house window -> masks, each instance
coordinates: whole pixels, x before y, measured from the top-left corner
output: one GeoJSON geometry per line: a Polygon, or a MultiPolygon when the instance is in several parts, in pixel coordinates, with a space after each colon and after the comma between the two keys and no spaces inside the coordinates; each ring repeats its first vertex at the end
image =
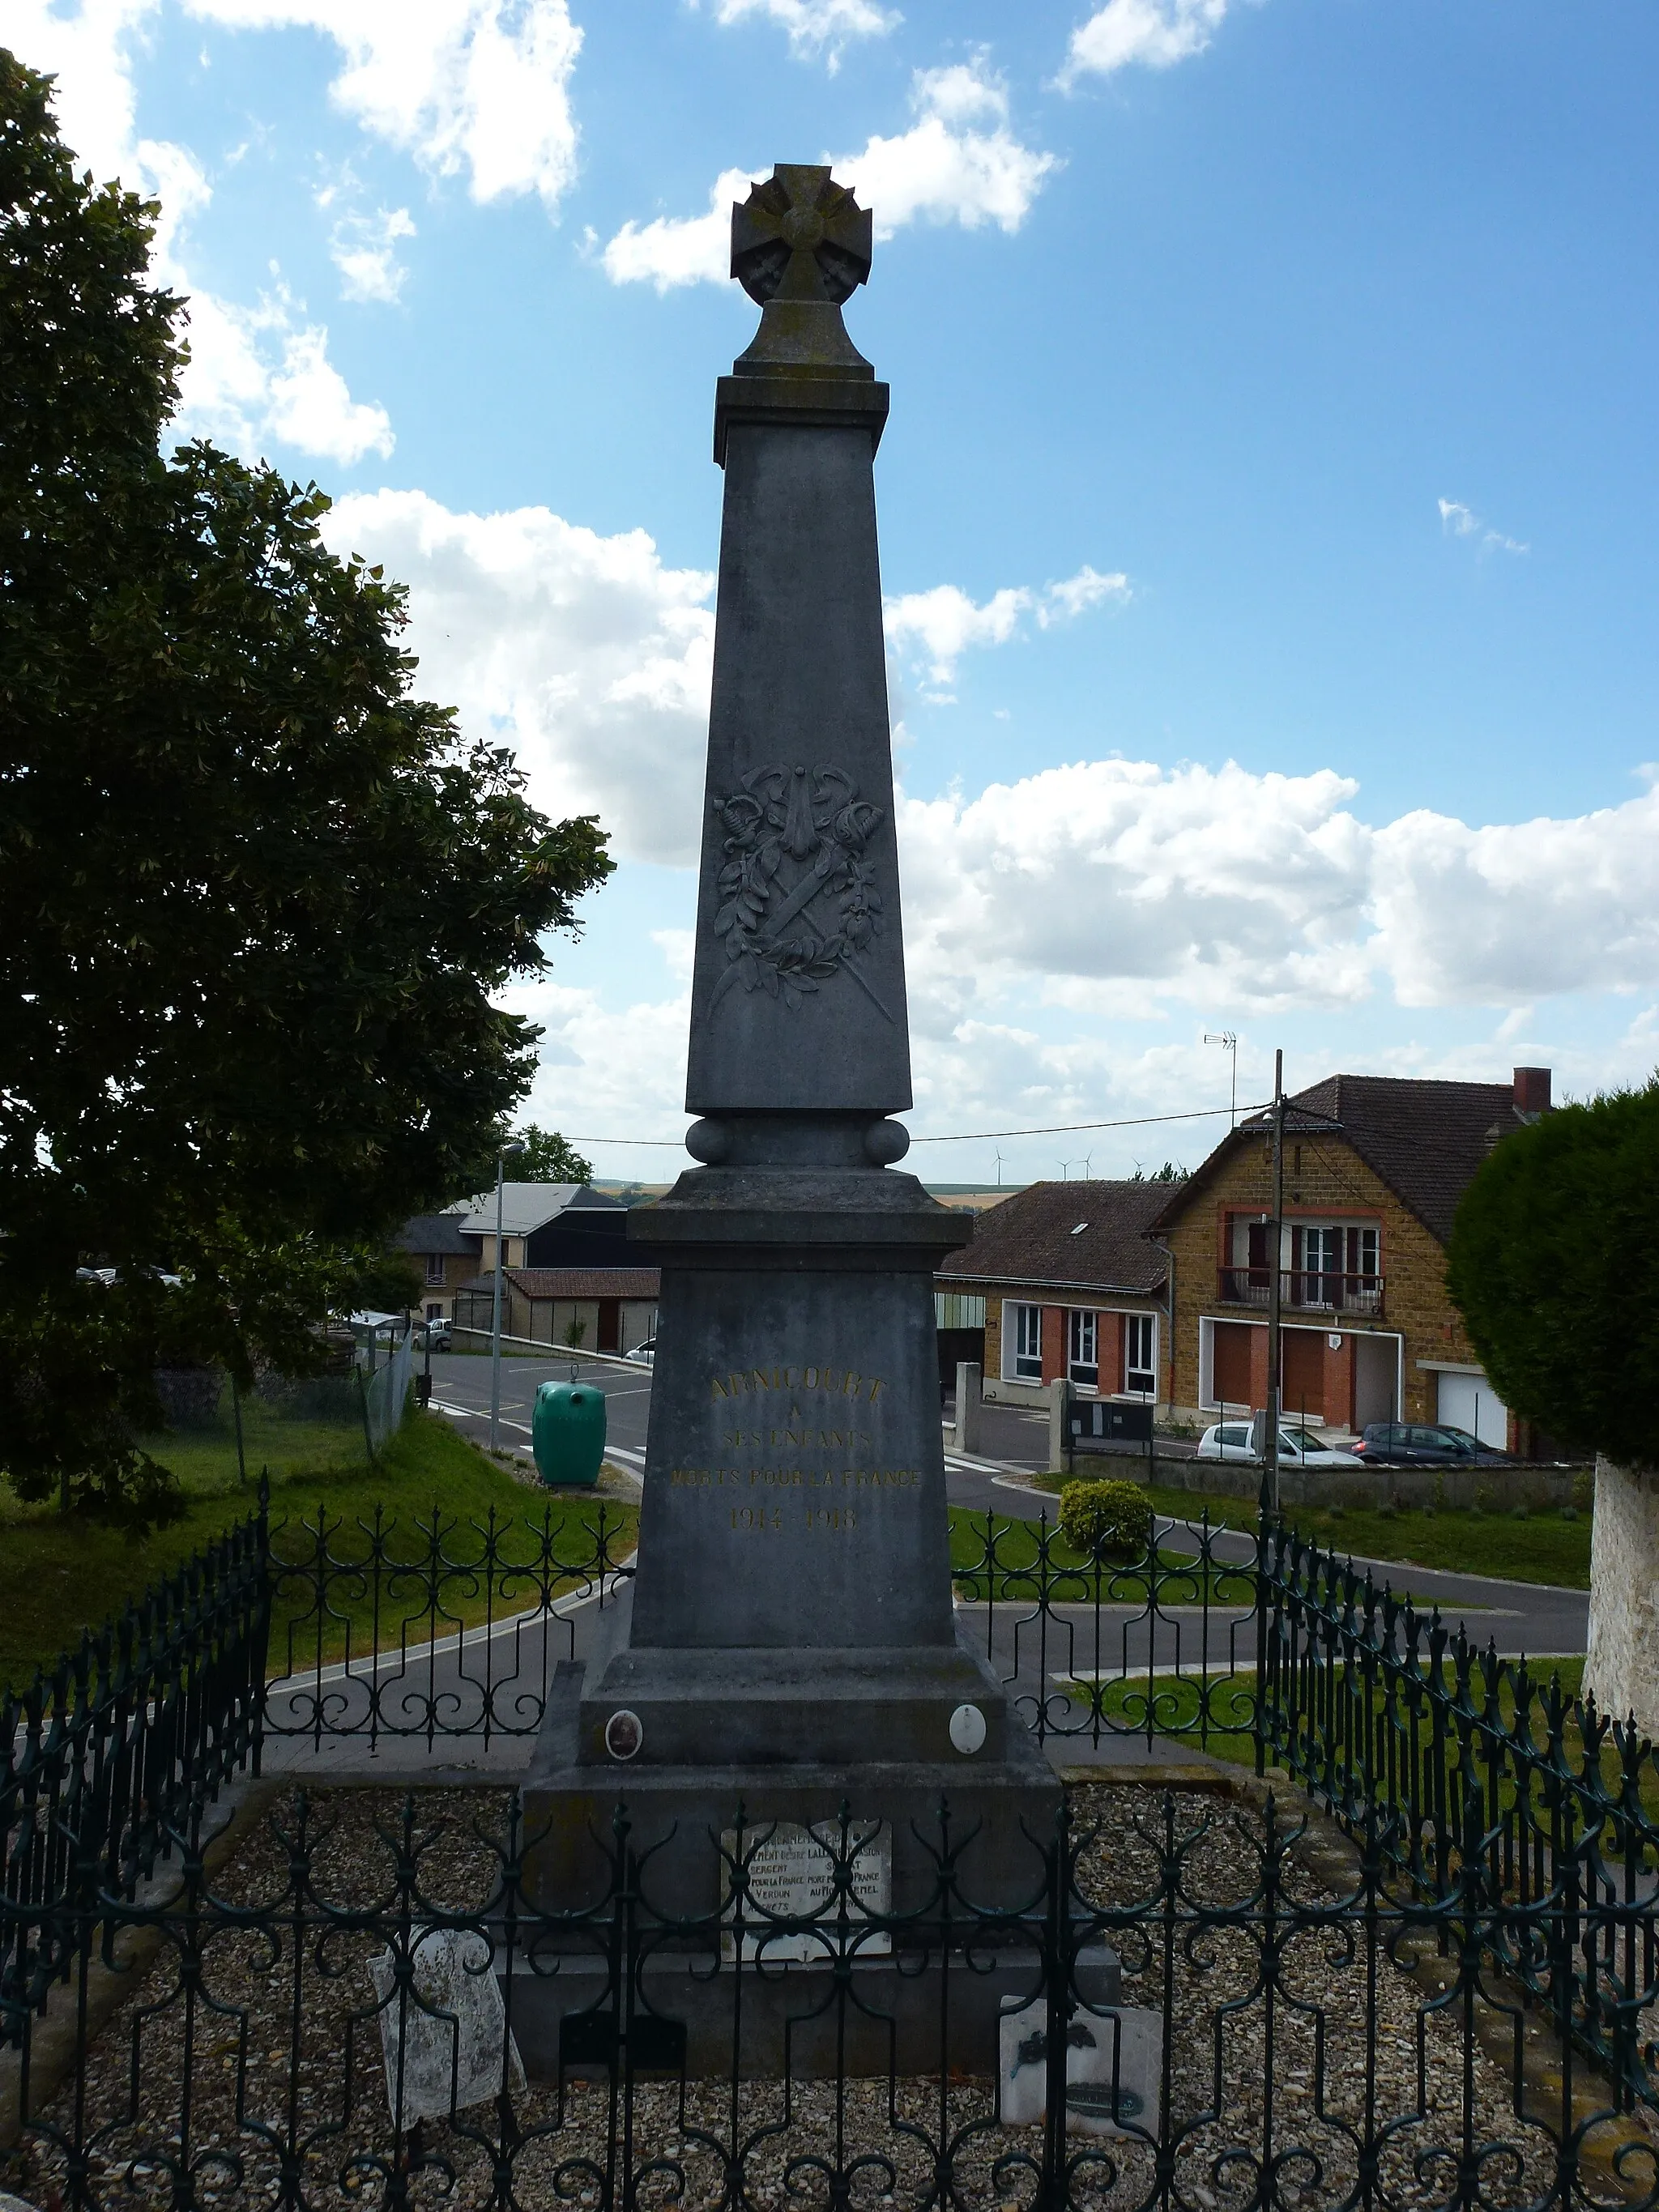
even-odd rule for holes
{"type": "Polygon", "coordinates": [[[1156,1317],[1149,1314],[1132,1314],[1126,1316],[1125,1342],[1126,1346],[1125,1388],[1129,1393],[1156,1397],[1156,1317]]]}
{"type": "Polygon", "coordinates": [[[445,1256],[442,1253],[430,1253],[425,1254],[425,1280],[428,1285],[441,1286],[444,1281],[445,1256]]]}
{"type": "Polygon", "coordinates": [[[1342,1232],[1333,1227],[1309,1227],[1303,1231],[1304,1269],[1303,1303],[1316,1306],[1340,1304],[1340,1277],[1342,1268],[1342,1232]]]}
{"type": "Polygon", "coordinates": [[[1092,1310],[1072,1310],[1068,1316],[1068,1374],[1073,1383],[1093,1389],[1098,1385],[1098,1315],[1092,1310]]]}
{"type": "Polygon", "coordinates": [[[1346,1232],[1348,1250],[1347,1270],[1349,1274],[1374,1279],[1379,1271],[1379,1231],[1375,1228],[1350,1228],[1346,1232]]]}
{"type": "Polygon", "coordinates": [[[1042,1369],[1041,1342],[1042,1308],[1036,1305],[1009,1304],[1005,1306],[1005,1342],[1010,1364],[1004,1370],[1009,1378],[1041,1382],[1042,1369]]]}

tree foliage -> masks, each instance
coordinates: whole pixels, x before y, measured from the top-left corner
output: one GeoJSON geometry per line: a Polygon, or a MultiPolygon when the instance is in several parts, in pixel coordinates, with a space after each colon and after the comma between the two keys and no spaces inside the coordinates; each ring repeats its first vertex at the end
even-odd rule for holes
{"type": "Polygon", "coordinates": [[[591,817],[555,824],[531,808],[508,755],[459,734],[449,711],[412,696],[403,593],[376,568],[332,556],[319,535],[325,497],[199,443],[160,453],[183,356],[177,301],[146,282],[154,206],[77,175],[50,115],[49,83],[0,50],[0,1455],[15,1488],[34,1497],[65,1477],[106,1492],[137,1467],[130,1437],[156,1419],[149,1370],[179,1357],[304,1364],[314,1316],[344,1300],[398,1219],[490,1179],[496,1135],[530,1082],[537,1030],[491,1003],[502,985],[543,965],[543,933],[575,927],[575,901],[611,866],[591,817]],[[113,1285],[76,1279],[87,1260],[115,1267],[113,1285]]]}
{"type": "Polygon", "coordinates": [[[544,1130],[532,1122],[516,1133],[526,1147],[524,1155],[512,1164],[514,1180],[583,1185],[591,1184],[593,1170],[591,1162],[576,1152],[558,1131],[544,1130]]]}
{"type": "Polygon", "coordinates": [[[1448,1285],[1492,1382],[1508,1407],[1568,1443],[1595,1449],[1624,1463],[1659,1464],[1659,1077],[1645,1087],[1560,1109],[1506,1138],[1483,1164],[1460,1204],[1449,1249],[1448,1285]]]}

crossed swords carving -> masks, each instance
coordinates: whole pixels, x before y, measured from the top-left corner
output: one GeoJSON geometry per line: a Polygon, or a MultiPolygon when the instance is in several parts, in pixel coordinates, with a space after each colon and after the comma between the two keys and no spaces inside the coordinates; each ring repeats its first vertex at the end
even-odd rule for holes
{"type": "Polygon", "coordinates": [[[771,766],[751,772],[730,798],[712,801],[726,832],[714,931],[724,941],[729,962],[711,994],[710,1011],[737,981],[750,991],[763,987],[793,1008],[822,981],[844,967],[886,1020],[896,1020],[854,957],[882,927],[881,902],[865,852],[869,838],[884,818],[883,811],[859,798],[854,781],[839,769],[821,764],[813,768],[771,766]],[[842,894],[836,924],[826,933],[816,923],[799,939],[783,934],[823,893],[842,894]],[[804,865],[793,884],[786,886],[779,869],[785,855],[804,865]],[[781,887],[785,896],[774,907],[772,896],[781,887]]]}

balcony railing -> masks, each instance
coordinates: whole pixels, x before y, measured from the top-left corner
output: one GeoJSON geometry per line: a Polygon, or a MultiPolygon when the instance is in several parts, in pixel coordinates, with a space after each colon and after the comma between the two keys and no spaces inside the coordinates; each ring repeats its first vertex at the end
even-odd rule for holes
{"type": "MultiPolygon", "coordinates": [[[[1381,1275],[1318,1271],[1289,1270],[1280,1273],[1281,1297],[1284,1309],[1380,1316],[1383,1311],[1384,1278],[1381,1275]]],[[[1271,1272],[1266,1268],[1235,1267],[1219,1270],[1218,1297],[1221,1302],[1266,1310],[1270,1303],[1271,1272]]]]}

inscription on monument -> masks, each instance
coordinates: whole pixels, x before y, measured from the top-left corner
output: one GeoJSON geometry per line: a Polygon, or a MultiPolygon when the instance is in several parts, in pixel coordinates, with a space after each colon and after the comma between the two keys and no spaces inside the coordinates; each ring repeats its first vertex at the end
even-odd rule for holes
{"type": "MultiPolygon", "coordinates": [[[[729,1830],[720,1838],[726,1858],[721,1914],[728,1924],[722,1933],[722,1956],[728,1963],[738,1957],[739,1905],[742,1921],[742,1959],[772,1962],[829,1960],[835,1954],[835,1940],[801,1933],[772,1932],[766,1921],[815,1917],[834,1923],[841,1917],[831,1851],[811,1828],[794,1823],[778,1823],[757,1845],[745,1839],[741,1893],[735,1896],[732,1863],[738,1858],[738,1835],[729,1830]]],[[[848,1928],[891,1909],[891,1835],[877,1823],[854,1823],[848,1831],[851,1894],[845,1902],[848,1928]]],[[[857,1955],[890,1954],[891,1936],[879,1929],[858,1939],[857,1955]]],[[[824,1830],[838,1855],[842,1849],[839,1823],[824,1830]]]]}

